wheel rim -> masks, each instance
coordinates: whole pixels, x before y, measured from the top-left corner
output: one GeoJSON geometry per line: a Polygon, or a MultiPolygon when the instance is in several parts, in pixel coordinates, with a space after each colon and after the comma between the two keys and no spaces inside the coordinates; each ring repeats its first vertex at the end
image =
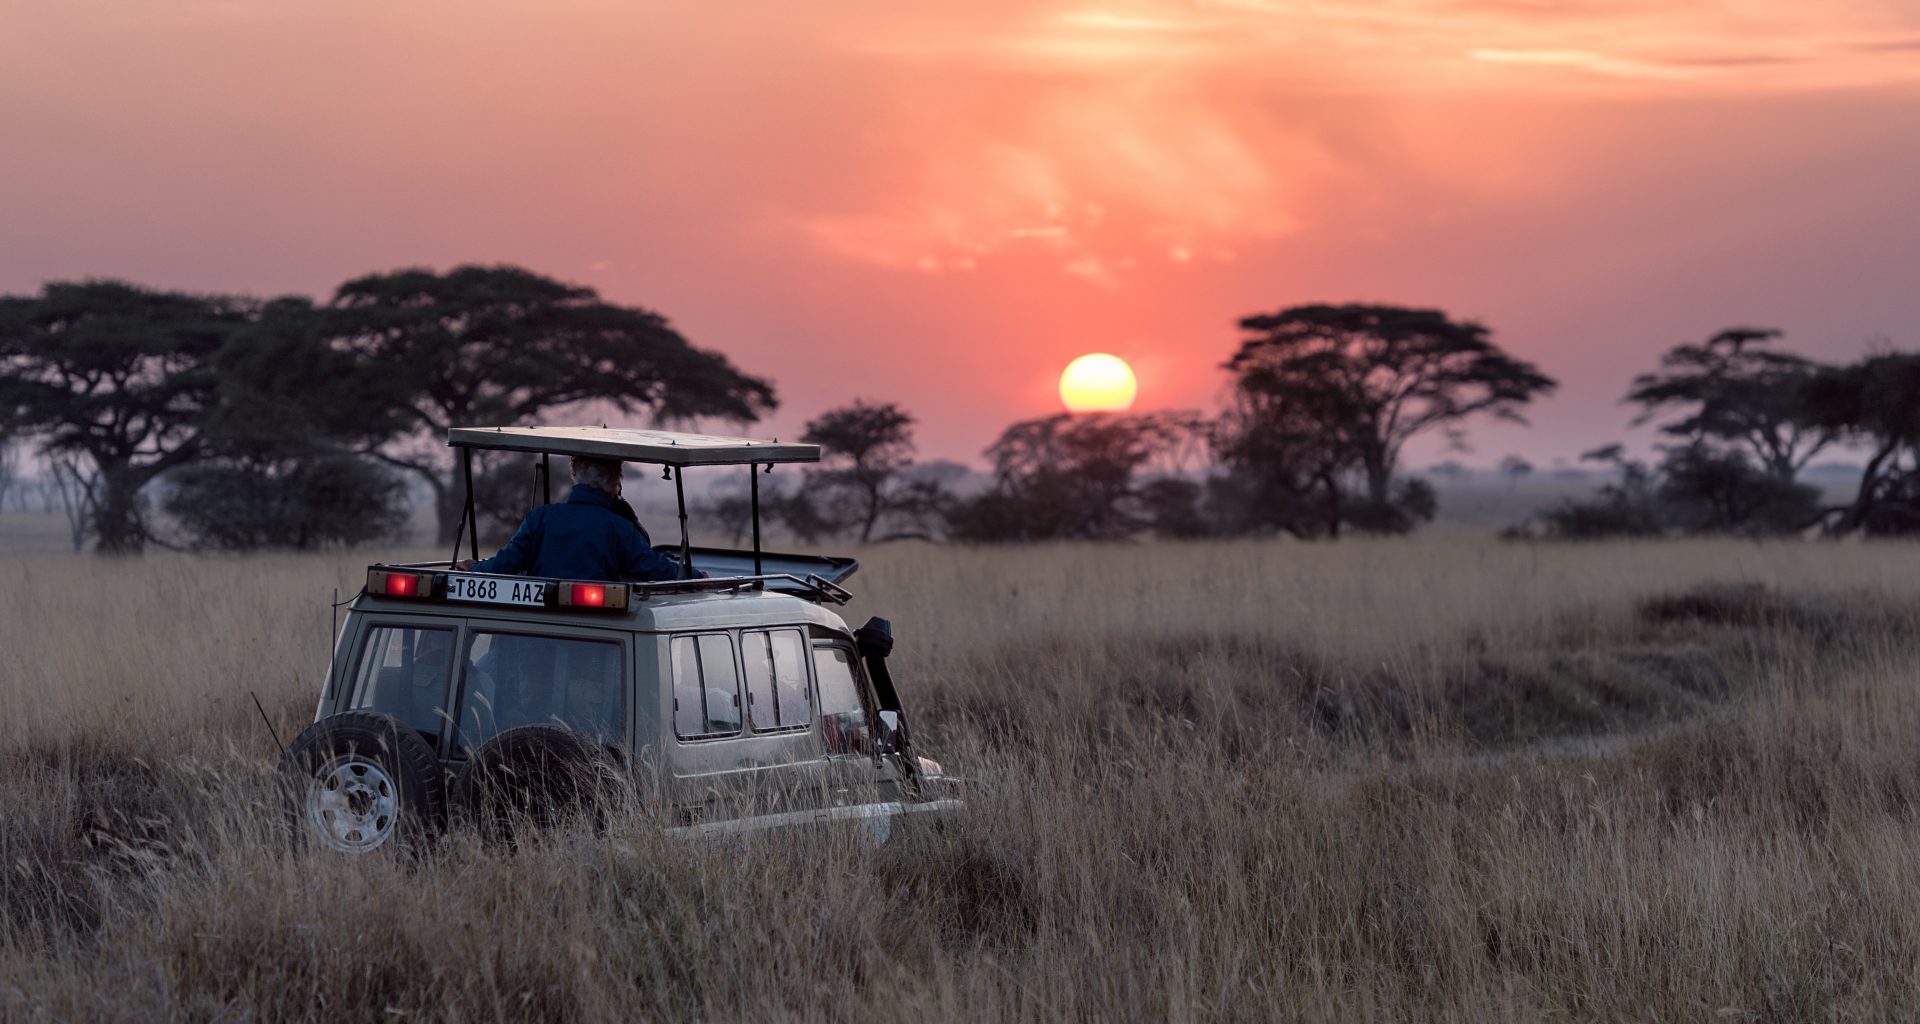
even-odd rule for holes
{"type": "Polygon", "coordinates": [[[397,787],[388,771],[376,761],[358,754],[344,754],[331,759],[316,772],[309,783],[305,805],[309,824],[329,847],[343,852],[364,853],[378,848],[392,837],[399,811],[397,787]]]}

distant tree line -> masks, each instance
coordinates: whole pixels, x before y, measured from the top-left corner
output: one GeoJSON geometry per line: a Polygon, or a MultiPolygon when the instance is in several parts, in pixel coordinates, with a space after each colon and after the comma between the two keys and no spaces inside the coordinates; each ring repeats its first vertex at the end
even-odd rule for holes
{"type": "MultiPolygon", "coordinates": [[[[686,342],[662,317],[513,266],[374,274],[345,282],[325,301],[165,292],[116,281],[53,282],[36,295],[0,298],[0,430],[37,448],[79,543],[88,536],[106,553],[177,544],[234,550],[360,543],[394,535],[407,516],[407,480],[431,493],[439,541],[452,540],[466,508],[443,437],[449,425],[532,422],[589,401],[668,422],[710,418],[746,423],[775,408],[773,386],[686,342]],[[170,536],[156,530],[154,511],[164,512],[170,536]]],[[[1239,346],[1223,364],[1232,397],[1225,411],[1051,416],[1010,425],[985,452],[993,471],[985,487],[964,488],[965,466],[915,461],[914,417],[895,403],[856,401],[808,421],[802,439],[825,449],[820,467],[763,486],[765,517],[799,538],[1008,540],[1113,539],[1149,532],[1175,537],[1282,533],[1303,538],[1406,531],[1434,517],[1437,497],[1428,482],[1401,473],[1402,453],[1413,438],[1436,433],[1456,438],[1474,416],[1514,420],[1555,382],[1493,344],[1485,327],[1431,310],[1374,305],[1305,305],[1242,319],[1239,346]]],[[[494,525],[514,523],[533,498],[524,460],[480,458],[475,498],[479,513],[494,525]]],[[[747,494],[723,493],[708,508],[737,539],[750,527],[747,494]]]]}
{"type": "MultiPolygon", "coordinates": [[[[1345,532],[1404,533],[1435,517],[1439,497],[1426,479],[1402,473],[1402,454],[1414,437],[1437,435],[1457,445],[1472,417],[1521,421],[1524,408],[1556,382],[1495,346],[1484,327],[1431,310],[1371,305],[1308,305],[1243,319],[1241,345],[1225,363],[1231,399],[1219,414],[1053,415],[1013,424],[984,452],[992,466],[991,484],[970,494],[954,493],[912,461],[911,417],[896,406],[855,405],[815,420],[807,435],[845,463],[809,476],[770,507],[808,538],[857,521],[860,537],[933,536],[982,541],[1283,534],[1305,539],[1338,537],[1345,532]],[[863,515],[852,516],[844,502],[864,494],[863,515]]],[[[1582,458],[1609,467],[1615,478],[1590,497],[1565,501],[1507,532],[1509,537],[1560,539],[1697,534],[1899,535],[1920,532],[1920,354],[1881,351],[1850,365],[1827,365],[1776,347],[1779,331],[1738,326],[1665,352],[1658,368],[1634,378],[1626,397],[1639,410],[1634,425],[1655,423],[1663,439],[1652,459],[1634,458],[1618,443],[1595,448],[1582,458]],[[1800,478],[1816,456],[1843,446],[1865,453],[1860,479],[1844,501],[1829,501],[1800,478]]],[[[1535,466],[1511,455],[1497,466],[1511,493],[1535,466]]]]}
{"type": "Polygon", "coordinates": [[[0,297],[0,438],[25,440],[44,459],[75,526],[76,545],[89,536],[104,553],[135,552],[154,542],[237,549],[271,546],[306,548],[371,540],[391,534],[406,515],[403,479],[417,480],[434,495],[439,539],[451,540],[464,507],[442,439],[449,424],[531,422],[551,410],[589,401],[667,421],[705,417],[751,422],[777,404],[772,385],[735,368],[723,355],[693,346],[656,312],[603,301],[595,292],[510,266],[459,266],[445,273],[409,269],[346,281],[326,302],[170,292],[114,281],[51,282],[36,295],[0,297]],[[155,482],[165,477],[163,508],[183,537],[163,538],[154,528],[155,482]]]}
{"type": "MultiPolygon", "coordinates": [[[[965,541],[1112,539],[1151,533],[1171,537],[1283,534],[1306,539],[1339,537],[1344,532],[1403,533],[1434,517],[1438,502],[1430,483],[1401,472],[1403,454],[1413,438],[1434,434],[1457,438],[1472,417],[1520,421],[1525,405],[1556,387],[1553,380],[1494,344],[1486,327],[1433,310],[1377,305],[1304,305],[1244,318],[1238,347],[1224,364],[1232,399],[1221,413],[1061,414],[1011,424],[984,453],[992,465],[991,483],[969,494],[948,489],[956,475],[913,463],[912,417],[896,405],[858,402],[809,422],[803,439],[826,447],[826,464],[789,491],[775,492],[764,507],[798,535],[811,538],[841,523],[862,539],[938,535],[965,541]]],[[[744,497],[722,500],[738,530],[744,523],[744,497]]]]}
{"type": "MultiPolygon", "coordinates": [[[[134,552],[152,543],[238,550],[361,543],[394,535],[407,517],[410,489],[430,494],[440,542],[453,539],[466,509],[443,434],[450,425],[539,422],[589,404],[662,422],[753,421],[776,407],[773,385],[688,342],[661,316],[510,265],[370,274],[344,283],[325,300],[174,293],[113,281],[53,282],[36,294],[0,298],[0,501],[18,487],[20,445],[39,455],[41,501],[66,510],[76,547],[90,537],[105,552],[134,552]]],[[[986,541],[1283,535],[1306,539],[1407,532],[1435,517],[1439,497],[1427,479],[1402,471],[1407,446],[1423,436],[1459,444],[1472,420],[1514,420],[1557,383],[1496,344],[1485,326],[1429,308],[1310,304],[1246,317],[1222,364],[1228,398],[1220,411],[1048,416],[1012,424],[983,452],[992,469],[984,481],[957,463],[917,461],[913,415],[895,403],[858,399],[808,421],[801,438],[825,450],[819,467],[762,479],[763,518],[802,541],[834,536],[866,542],[908,538],[986,541]]],[[[1509,535],[1560,538],[1708,533],[1908,533],[1920,528],[1920,355],[1883,351],[1850,366],[1825,365],[1775,347],[1778,331],[1738,327],[1671,350],[1626,395],[1665,440],[1652,460],[1633,459],[1617,444],[1587,453],[1618,475],[1595,495],[1548,509],[1509,535]],[[1846,502],[1827,503],[1798,477],[1816,455],[1841,444],[1868,452],[1859,486],[1846,502]]],[[[512,525],[534,499],[525,461],[479,457],[475,505],[491,525],[512,525]]],[[[705,510],[738,540],[751,528],[748,492],[742,488],[711,497],[705,510]]],[[[1534,467],[1512,456],[1499,465],[1511,491],[1534,467]]]]}
{"type": "Polygon", "coordinates": [[[1777,330],[1735,326],[1702,342],[1677,345],[1664,354],[1658,369],[1635,378],[1625,400],[1641,409],[1634,423],[1657,422],[1664,442],[1653,460],[1630,459],[1620,445],[1606,445],[1582,457],[1611,466],[1618,476],[1591,499],[1567,501],[1509,532],[1511,536],[1571,539],[1717,533],[1759,536],[1815,532],[1830,536],[1920,533],[1920,353],[1879,352],[1850,365],[1830,365],[1772,347],[1781,335],[1777,330]],[[1853,493],[1844,502],[1828,502],[1800,477],[1815,455],[1843,443],[1865,450],[1867,459],[1853,493]]]}

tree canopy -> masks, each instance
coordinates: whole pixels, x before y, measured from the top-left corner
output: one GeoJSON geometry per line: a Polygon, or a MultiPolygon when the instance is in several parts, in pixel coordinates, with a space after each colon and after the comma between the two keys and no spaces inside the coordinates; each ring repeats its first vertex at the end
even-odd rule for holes
{"type": "Polygon", "coordinates": [[[173,472],[163,506],[196,545],[235,550],[271,547],[303,549],[376,540],[393,535],[406,520],[407,496],[392,472],[355,453],[367,445],[381,443],[405,429],[403,379],[353,353],[326,346],[313,303],[301,297],[267,302],[210,360],[218,385],[203,414],[201,458],[173,472]]]}
{"type": "Polygon", "coordinates": [[[1344,516],[1374,528],[1401,529],[1432,505],[1431,488],[1403,486],[1396,495],[1393,478],[1408,441],[1435,430],[1457,435],[1466,419],[1478,415],[1520,422],[1525,405],[1556,388],[1553,380],[1495,345],[1484,325],[1454,320],[1439,310],[1380,305],[1299,305],[1238,321],[1247,335],[1225,367],[1232,376],[1234,407],[1224,419],[1217,445],[1224,459],[1251,477],[1239,486],[1289,510],[1275,525],[1303,533],[1301,509],[1317,504],[1327,532],[1336,533],[1344,516]],[[1357,508],[1346,508],[1338,477],[1355,470],[1366,490],[1357,508]]]}
{"type": "Polygon", "coordinates": [[[1626,399],[1644,408],[1634,423],[1647,423],[1660,414],[1677,410],[1678,417],[1660,425],[1662,433],[1694,443],[1737,447],[1750,455],[1773,479],[1791,482],[1810,459],[1834,440],[1835,430],[1812,420],[1807,411],[1804,389],[1823,366],[1798,355],[1763,347],[1780,338],[1782,332],[1771,328],[1735,327],[1720,331],[1703,343],[1676,345],[1662,356],[1660,370],[1636,376],[1626,399]]]}
{"type": "Polygon", "coordinates": [[[1197,418],[1179,413],[1136,415],[1063,413],[1013,424],[986,451],[995,468],[995,487],[954,509],[949,520],[957,537],[975,540],[1107,539],[1128,536],[1153,521],[1139,475],[1155,458],[1177,451],[1198,424],[1197,418]]]}
{"type": "Polygon", "coordinates": [[[1828,522],[1829,532],[1920,533],[1920,354],[1895,352],[1871,356],[1857,364],[1820,371],[1807,387],[1807,414],[1815,425],[1867,445],[1869,452],[1854,499],[1828,522]]]}
{"type": "Polygon", "coordinates": [[[151,538],[140,492],[156,475],[194,459],[200,452],[205,410],[213,400],[219,382],[212,361],[249,318],[252,303],[240,299],[154,290],[115,280],[47,284],[37,296],[0,297],[0,431],[38,435],[50,456],[89,459],[93,471],[84,477],[90,529],[103,552],[138,552],[151,538]]]}
{"type": "Polygon", "coordinates": [[[856,519],[860,524],[860,541],[870,541],[878,521],[899,502],[894,491],[899,473],[912,463],[915,448],[912,429],[914,418],[894,403],[872,404],[858,400],[848,405],[826,411],[806,424],[801,440],[823,447],[823,465],[808,476],[811,484],[839,499],[844,519],[856,519]]]}
{"type": "Polygon", "coordinates": [[[708,417],[745,422],[774,407],[772,386],[735,369],[724,356],[692,346],[655,312],[608,303],[593,292],[513,267],[462,266],[445,273],[410,270],[349,280],[324,307],[307,300],[188,295],[113,281],[52,283],[36,295],[0,297],[0,436],[32,437],[63,487],[73,490],[72,513],[105,551],[134,551],[155,540],[147,511],[147,485],[165,474],[173,490],[167,509],[194,542],[242,548],[264,543],[301,545],[368,539],[399,521],[406,488],[365,465],[369,456],[424,480],[435,494],[442,533],[450,535],[458,505],[439,436],[450,425],[524,422],[565,407],[600,401],[610,409],[669,422],[708,417]]]}
{"type": "Polygon", "coordinates": [[[330,305],[325,327],[334,346],[357,352],[403,381],[408,397],[402,404],[417,444],[382,447],[381,458],[425,481],[435,494],[441,540],[451,539],[459,515],[448,455],[433,441],[451,426],[508,424],[532,421],[559,407],[600,400],[627,414],[642,413],[666,422],[708,417],[741,422],[754,420],[777,405],[772,384],[737,370],[722,354],[694,347],[656,312],[607,302],[590,288],[566,284],[518,267],[466,265],[442,274],[420,268],[366,276],[341,284],[330,305]]]}

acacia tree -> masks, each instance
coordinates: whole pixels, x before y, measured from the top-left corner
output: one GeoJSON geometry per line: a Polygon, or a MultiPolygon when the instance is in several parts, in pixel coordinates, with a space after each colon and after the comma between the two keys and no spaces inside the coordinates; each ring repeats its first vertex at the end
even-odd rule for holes
{"type": "Polygon", "coordinates": [[[1634,424],[1646,423],[1664,412],[1679,410],[1682,415],[1660,426],[1661,432],[1695,446],[1731,447],[1748,453],[1773,480],[1790,484],[1809,460],[1835,440],[1835,430],[1810,418],[1805,399],[1808,385],[1825,367],[1799,355],[1762,348],[1782,336],[1775,328],[1734,327],[1720,331],[1703,343],[1676,345],[1662,356],[1660,370],[1635,377],[1626,400],[1643,407],[1634,424]]]}
{"type": "Polygon", "coordinates": [[[950,509],[949,521],[954,534],[968,540],[1108,539],[1127,536],[1153,523],[1152,509],[1146,507],[1139,483],[1140,472],[1156,459],[1165,457],[1185,446],[1195,418],[1181,413],[1126,415],[1063,413],[1011,425],[986,452],[995,464],[995,484],[989,491],[950,509]]]}
{"type": "Polygon", "coordinates": [[[39,437],[41,452],[63,469],[63,483],[85,490],[74,499],[85,527],[105,553],[137,552],[151,539],[140,493],[158,475],[192,460],[200,453],[202,415],[217,385],[209,360],[246,321],[251,305],[247,300],[152,290],[117,281],[47,283],[39,295],[0,298],[0,432],[17,431],[39,437]]]}
{"type": "Polygon", "coordinates": [[[1293,389],[1296,401],[1280,402],[1263,393],[1236,392],[1234,404],[1223,413],[1213,431],[1214,453],[1224,472],[1209,480],[1210,502],[1223,527],[1231,533],[1281,531],[1302,539],[1339,536],[1348,508],[1339,477],[1353,463],[1354,442],[1349,425],[1359,422],[1342,389],[1330,385],[1321,389],[1293,389]]]}
{"type": "Polygon", "coordinates": [[[1836,535],[1854,532],[1905,533],[1920,531],[1920,354],[1895,352],[1870,357],[1850,366],[1826,369],[1817,374],[1807,388],[1807,413],[1816,425],[1868,445],[1870,452],[1852,503],[1828,511],[1827,531],[1836,535]]]}
{"type": "Polygon", "coordinates": [[[912,463],[915,448],[912,430],[914,418],[894,403],[870,404],[857,399],[853,404],[825,412],[807,423],[801,441],[823,446],[823,466],[809,475],[809,482],[831,495],[840,495],[860,524],[860,541],[869,542],[877,522],[898,503],[894,491],[899,474],[912,463]]]}
{"type": "Polygon", "coordinates": [[[1393,505],[1392,480],[1405,445],[1416,436],[1436,430],[1457,433],[1465,419],[1479,414],[1521,423],[1524,405],[1556,388],[1555,381],[1494,345],[1486,327],[1471,321],[1456,321],[1437,310],[1378,305],[1302,305],[1240,320],[1239,327],[1249,334],[1227,365],[1242,412],[1258,427],[1295,415],[1289,409],[1306,409],[1324,440],[1345,449],[1364,482],[1368,504],[1381,509],[1393,505]]]}
{"type": "Polygon", "coordinates": [[[394,533],[405,520],[407,501],[392,472],[356,450],[383,442],[405,428],[403,382],[353,352],[326,345],[312,301],[300,297],[269,301],[210,361],[219,383],[202,421],[201,458],[171,474],[165,509],[196,544],[238,550],[266,547],[308,548],[376,539],[394,533]]]}
{"type": "Polygon", "coordinates": [[[1499,462],[1497,471],[1509,481],[1508,492],[1512,493],[1517,487],[1519,481],[1535,472],[1531,462],[1518,455],[1508,455],[1499,462]]]}
{"type": "Polygon", "coordinates": [[[447,427],[523,423],[559,407],[601,400],[623,412],[672,422],[708,417],[747,423],[776,407],[775,391],[767,381],[739,372],[723,355],[694,347],[656,312],[606,302],[591,289],[562,283],[517,267],[466,265],[441,274],[422,268],[362,277],[343,284],[332,299],[328,330],[336,346],[360,353],[406,384],[410,442],[375,448],[379,458],[427,483],[435,496],[440,542],[451,541],[461,512],[450,459],[439,443],[447,427]]]}

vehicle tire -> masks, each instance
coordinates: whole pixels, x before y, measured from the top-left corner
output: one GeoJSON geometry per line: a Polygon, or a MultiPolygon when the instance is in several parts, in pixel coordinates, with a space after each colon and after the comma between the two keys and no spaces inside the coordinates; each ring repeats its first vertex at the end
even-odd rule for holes
{"type": "Polygon", "coordinates": [[[523,826],[549,828],[575,815],[591,815],[597,827],[602,826],[613,799],[618,772],[610,758],[596,743],[576,732],[555,725],[535,724],[506,729],[480,745],[453,783],[450,798],[454,813],[489,839],[511,841],[523,826]]]}
{"type": "Polygon", "coordinates": [[[339,852],[362,854],[390,847],[406,847],[429,838],[443,827],[446,814],[446,785],[436,753],[417,732],[387,714],[350,710],[319,720],[299,734],[280,761],[278,770],[292,815],[296,837],[339,852]]]}

